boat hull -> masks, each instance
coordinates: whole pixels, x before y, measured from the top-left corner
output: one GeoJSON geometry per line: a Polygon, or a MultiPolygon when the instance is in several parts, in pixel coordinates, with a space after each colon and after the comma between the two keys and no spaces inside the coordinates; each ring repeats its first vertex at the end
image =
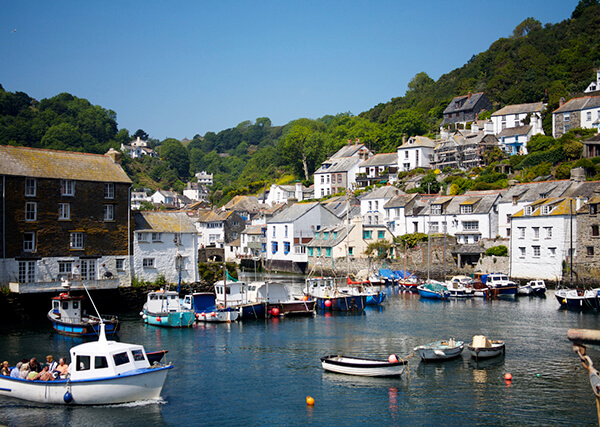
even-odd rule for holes
{"type": "Polygon", "coordinates": [[[560,289],[555,292],[555,296],[557,300],[562,307],[580,309],[584,310],[589,309],[598,309],[600,306],[600,289],[587,290],[575,289],[560,289]]]}
{"type": "Polygon", "coordinates": [[[323,297],[316,297],[316,305],[317,309],[325,311],[363,311],[366,304],[366,297],[363,295],[350,295],[346,296],[338,296],[329,298],[323,297]]]}
{"type": "Polygon", "coordinates": [[[200,322],[217,323],[229,323],[234,322],[238,320],[240,315],[239,311],[232,310],[226,309],[228,310],[203,311],[203,312],[196,313],[196,321],[200,322]]]}
{"type": "Polygon", "coordinates": [[[419,285],[418,290],[419,295],[423,298],[430,299],[448,299],[449,297],[449,292],[447,291],[434,291],[420,286],[419,285]]]}
{"type": "Polygon", "coordinates": [[[291,316],[314,315],[317,301],[315,300],[300,300],[296,301],[290,301],[274,303],[268,303],[268,312],[272,314],[274,308],[278,309],[279,313],[278,316],[291,316]]]}
{"type": "MultiPolygon", "coordinates": [[[[91,321],[78,323],[64,322],[58,319],[51,309],[47,316],[51,322],[54,330],[60,334],[73,337],[94,336],[98,336],[100,332],[100,322],[95,322],[91,321]]],[[[104,320],[106,335],[116,335],[120,329],[120,323],[117,319],[112,320],[104,320]]]]}
{"type": "Polygon", "coordinates": [[[266,305],[263,303],[248,303],[237,306],[240,314],[240,319],[245,320],[262,319],[266,318],[266,305]]]}
{"type": "Polygon", "coordinates": [[[365,303],[368,305],[379,305],[383,303],[386,299],[386,295],[385,292],[378,292],[376,293],[367,295],[365,303]]]}
{"type": "Polygon", "coordinates": [[[461,356],[464,349],[464,343],[460,341],[453,346],[451,346],[446,342],[439,341],[441,342],[432,343],[427,345],[416,347],[415,349],[423,361],[437,361],[450,360],[461,356]]]}
{"type": "Polygon", "coordinates": [[[495,357],[505,354],[505,343],[501,341],[493,341],[491,347],[474,347],[471,342],[467,348],[472,358],[479,360],[489,359],[495,357]]]}
{"type": "Polygon", "coordinates": [[[190,310],[188,311],[184,311],[164,313],[152,313],[145,311],[143,313],[143,318],[146,324],[157,326],[177,328],[183,328],[191,326],[195,320],[195,313],[190,310]]]}
{"type": "Polygon", "coordinates": [[[0,395],[11,397],[32,402],[49,404],[94,405],[116,404],[144,400],[153,400],[159,398],[169,370],[172,366],[141,369],[114,377],[89,380],[59,380],[46,382],[25,380],[8,377],[0,377],[0,395]],[[68,400],[67,392],[72,396],[72,400],[68,400]]]}
{"type": "Polygon", "coordinates": [[[367,359],[336,355],[321,357],[322,366],[324,370],[337,373],[351,375],[375,377],[380,377],[399,376],[404,372],[407,362],[402,360],[392,363],[386,360],[367,359]]]}

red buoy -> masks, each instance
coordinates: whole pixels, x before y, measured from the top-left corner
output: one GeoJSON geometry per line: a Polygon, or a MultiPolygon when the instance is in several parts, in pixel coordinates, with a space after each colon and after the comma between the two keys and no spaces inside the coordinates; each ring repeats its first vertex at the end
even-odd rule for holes
{"type": "Polygon", "coordinates": [[[161,321],[161,317],[158,317],[156,318],[159,323],[161,321]]]}
{"type": "Polygon", "coordinates": [[[331,300],[326,300],[324,303],[325,306],[327,307],[331,307],[332,303],[331,304],[331,300]]]}
{"type": "Polygon", "coordinates": [[[274,316],[278,316],[279,314],[279,309],[276,307],[271,310],[271,315],[274,316]]]}
{"type": "Polygon", "coordinates": [[[211,312],[211,317],[215,317],[216,315],[216,313],[215,312],[211,312]]]}
{"type": "Polygon", "coordinates": [[[512,379],[512,374],[508,373],[506,373],[505,376],[505,380],[507,381],[511,381],[512,379]]]}
{"type": "Polygon", "coordinates": [[[389,364],[390,363],[397,363],[398,361],[398,359],[396,355],[392,354],[388,357],[389,364]]]}

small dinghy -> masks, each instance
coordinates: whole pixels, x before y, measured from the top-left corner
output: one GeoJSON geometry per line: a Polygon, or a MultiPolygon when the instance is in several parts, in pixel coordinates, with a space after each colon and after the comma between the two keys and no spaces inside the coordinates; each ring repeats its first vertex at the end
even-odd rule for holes
{"type": "Polygon", "coordinates": [[[449,360],[458,357],[462,354],[464,347],[464,341],[456,341],[453,337],[447,341],[439,341],[424,345],[419,346],[414,349],[419,355],[423,361],[438,361],[449,360]]]}
{"type": "Polygon", "coordinates": [[[338,355],[330,355],[321,358],[322,366],[324,370],[337,373],[362,376],[377,377],[400,376],[404,371],[408,362],[392,355],[386,360],[362,358],[338,355]]]}
{"type": "Polygon", "coordinates": [[[469,352],[474,359],[480,360],[492,358],[501,355],[505,354],[505,345],[504,341],[498,340],[492,341],[481,335],[473,336],[473,340],[467,347],[469,352]]]}

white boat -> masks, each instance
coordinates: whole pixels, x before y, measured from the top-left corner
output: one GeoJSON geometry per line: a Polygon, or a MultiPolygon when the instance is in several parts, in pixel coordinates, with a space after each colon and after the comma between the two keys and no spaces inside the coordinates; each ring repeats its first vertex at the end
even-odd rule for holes
{"type": "Polygon", "coordinates": [[[228,308],[217,308],[215,294],[211,292],[197,292],[191,294],[185,295],[182,304],[183,307],[187,309],[193,309],[195,313],[195,318],[198,322],[221,323],[230,323],[238,320],[239,316],[239,310],[228,308]]]}
{"type": "Polygon", "coordinates": [[[322,367],[327,371],[344,374],[352,375],[376,377],[389,376],[399,376],[403,373],[408,362],[394,356],[395,361],[362,358],[338,355],[330,355],[321,358],[322,367]]]}
{"type": "Polygon", "coordinates": [[[111,341],[107,341],[104,324],[101,324],[99,340],[74,346],[70,350],[71,361],[68,378],[51,381],[36,381],[0,376],[0,395],[16,398],[37,403],[52,404],[92,405],[117,404],[145,400],[151,400],[159,398],[169,370],[173,366],[150,365],[144,347],[140,345],[111,341]]]}
{"type": "Polygon", "coordinates": [[[531,288],[531,286],[529,283],[529,282],[524,285],[518,285],[518,288],[517,293],[520,295],[529,295],[533,294],[533,292],[531,288]]]}
{"type": "Polygon", "coordinates": [[[473,288],[469,286],[472,280],[469,276],[455,276],[449,281],[444,284],[450,293],[450,297],[459,298],[469,298],[474,296],[473,288]]]}
{"type": "Polygon", "coordinates": [[[473,337],[473,341],[467,345],[468,350],[472,357],[478,360],[487,359],[501,355],[505,354],[505,345],[504,341],[498,340],[492,341],[488,339],[482,335],[478,335],[473,337]]]}
{"type": "Polygon", "coordinates": [[[485,281],[486,286],[492,290],[493,296],[515,296],[517,292],[517,284],[509,279],[509,278],[506,274],[498,273],[489,273],[491,274],[481,276],[486,278],[485,281]]]}
{"type": "Polygon", "coordinates": [[[464,347],[464,341],[456,341],[452,338],[447,341],[439,341],[413,348],[419,355],[423,361],[439,361],[452,359],[458,357],[462,354],[464,347]]]}
{"type": "Polygon", "coordinates": [[[149,292],[147,296],[147,302],[143,305],[143,310],[140,314],[145,323],[152,325],[177,328],[188,327],[194,323],[195,319],[195,314],[194,310],[183,307],[180,301],[178,292],[161,289],[161,290],[149,292]]]}
{"type": "Polygon", "coordinates": [[[537,280],[533,280],[528,282],[528,284],[533,294],[537,296],[544,296],[546,292],[547,289],[544,280],[539,279],[537,280]]]}
{"type": "Polygon", "coordinates": [[[220,280],[214,284],[217,306],[225,308],[230,308],[236,310],[240,313],[240,319],[265,319],[267,312],[265,302],[254,302],[249,300],[248,295],[248,283],[241,281],[220,280]]]}
{"type": "Polygon", "coordinates": [[[247,296],[248,302],[259,303],[267,303],[267,311],[269,315],[274,316],[307,315],[313,315],[315,311],[316,300],[310,300],[306,298],[295,298],[292,294],[290,287],[281,282],[270,280],[264,281],[252,282],[248,284],[247,296]]]}

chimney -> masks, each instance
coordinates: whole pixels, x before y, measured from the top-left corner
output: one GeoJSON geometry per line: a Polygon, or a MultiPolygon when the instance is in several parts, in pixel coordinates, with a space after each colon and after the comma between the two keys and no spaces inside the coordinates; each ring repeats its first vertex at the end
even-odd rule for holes
{"type": "Polygon", "coordinates": [[[468,93],[468,99],[471,99],[472,95],[472,93],[470,90],[468,93]]]}
{"type": "Polygon", "coordinates": [[[565,99],[564,97],[561,97],[559,101],[559,108],[563,106],[564,105],[566,100],[565,99]]]}
{"type": "Polygon", "coordinates": [[[348,139],[347,144],[349,146],[350,146],[352,141],[350,140],[352,139],[348,139]]]}
{"type": "Polygon", "coordinates": [[[113,148],[110,148],[108,152],[105,155],[109,157],[113,160],[113,162],[117,164],[121,164],[121,160],[122,154],[118,151],[113,148]]]}
{"type": "Polygon", "coordinates": [[[549,100],[548,93],[548,89],[545,89],[545,95],[542,102],[545,104],[548,104],[549,100]]]}
{"type": "Polygon", "coordinates": [[[570,180],[576,182],[581,182],[585,181],[586,176],[585,171],[583,167],[579,167],[571,169],[570,174],[570,180]]]}
{"type": "Polygon", "coordinates": [[[404,145],[406,143],[407,139],[407,135],[405,134],[403,134],[402,137],[402,145],[404,145]]]}

